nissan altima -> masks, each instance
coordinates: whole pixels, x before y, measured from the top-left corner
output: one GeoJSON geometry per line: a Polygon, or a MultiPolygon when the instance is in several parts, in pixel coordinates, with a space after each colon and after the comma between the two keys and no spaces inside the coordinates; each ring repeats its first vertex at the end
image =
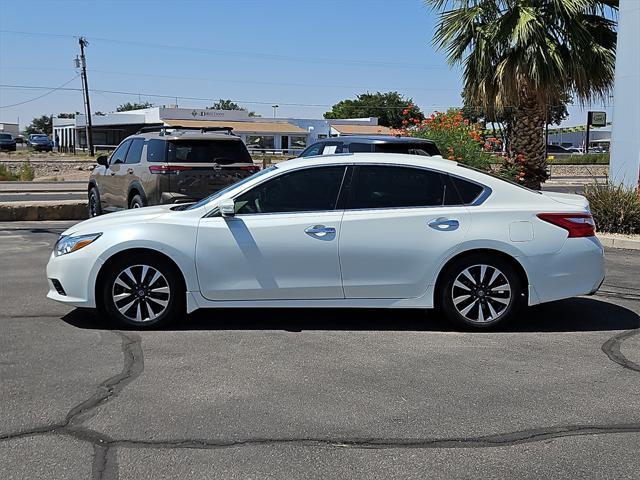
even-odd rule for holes
{"type": "Polygon", "coordinates": [[[442,158],[405,155],[368,153],[310,157],[284,162],[265,169],[192,205],[148,207],[94,218],[75,225],[63,233],[55,245],[47,267],[49,298],[74,306],[96,308],[117,323],[143,328],[177,321],[199,308],[242,307],[437,308],[451,321],[464,328],[486,329],[514,318],[521,307],[596,292],[604,278],[604,250],[595,235],[595,228],[587,200],[583,196],[534,191],[442,158]]]}

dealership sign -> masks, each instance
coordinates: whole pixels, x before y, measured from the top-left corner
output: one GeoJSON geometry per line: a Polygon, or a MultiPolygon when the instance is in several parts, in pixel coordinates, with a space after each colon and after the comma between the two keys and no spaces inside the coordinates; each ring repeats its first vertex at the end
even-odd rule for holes
{"type": "Polygon", "coordinates": [[[602,127],[606,126],[606,112],[602,112],[590,111],[588,114],[588,125],[595,127],[602,127]]]}
{"type": "Polygon", "coordinates": [[[246,120],[250,118],[247,111],[243,110],[224,110],[202,109],[170,108],[160,108],[160,119],[165,120],[169,119],[180,120],[227,120],[231,121],[236,120],[246,120]]]}

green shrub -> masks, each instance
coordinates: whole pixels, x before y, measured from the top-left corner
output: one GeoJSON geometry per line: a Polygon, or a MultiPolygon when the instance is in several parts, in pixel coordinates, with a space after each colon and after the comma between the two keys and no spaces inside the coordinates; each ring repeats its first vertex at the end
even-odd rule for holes
{"type": "Polygon", "coordinates": [[[589,201],[591,210],[595,221],[597,230],[602,232],[626,234],[635,234],[640,233],[640,194],[636,189],[605,183],[597,183],[586,187],[585,195],[589,201]]]}
{"type": "Polygon", "coordinates": [[[35,175],[34,172],[33,168],[29,161],[25,161],[22,165],[19,171],[18,170],[18,174],[20,181],[31,181],[33,180],[35,175]]]}
{"type": "Polygon", "coordinates": [[[14,175],[16,174],[5,165],[1,163],[0,164],[0,181],[13,181],[18,180],[18,176],[14,175]]]}

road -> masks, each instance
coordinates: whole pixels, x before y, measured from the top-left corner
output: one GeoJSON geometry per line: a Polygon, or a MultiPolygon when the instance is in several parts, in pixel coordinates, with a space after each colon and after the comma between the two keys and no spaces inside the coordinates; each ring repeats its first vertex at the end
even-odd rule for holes
{"type": "Polygon", "coordinates": [[[59,182],[0,182],[0,202],[31,201],[81,200],[87,200],[87,182],[71,181],[59,182]]]}
{"type": "Polygon", "coordinates": [[[44,269],[53,241],[69,223],[0,223],[0,323],[0,471],[3,479],[194,479],[331,478],[342,479],[435,478],[637,478],[640,461],[640,295],[638,251],[607,250],[607,279],[599,294],[530,308],[511,326],[495,333],[462,333],[451,330],[437,315],[418,311],[288,310],[226,310],[197,313],[172,328],[154,331],[113,330],[90,311],[75,310],[46,300],[44,269]]]}

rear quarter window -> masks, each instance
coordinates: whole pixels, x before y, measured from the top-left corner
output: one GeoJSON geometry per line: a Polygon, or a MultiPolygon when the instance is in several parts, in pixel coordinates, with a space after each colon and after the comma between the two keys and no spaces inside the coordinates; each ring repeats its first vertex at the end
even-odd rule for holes
{"type": "Polygon", "coordinates": [[[445,202],[447,205],[466,204],[470,204],[474,202],[485,188],[472,182],[467,181],[457,177],[450,176],[452,189],[450,188],[445,202]]]}
{"type": "Polygon", "coordinates": [[[165,162],[166,144],[167,142],[160,140],[154,139],[150,139],[147,143],[147,162],[165,162]]]}

